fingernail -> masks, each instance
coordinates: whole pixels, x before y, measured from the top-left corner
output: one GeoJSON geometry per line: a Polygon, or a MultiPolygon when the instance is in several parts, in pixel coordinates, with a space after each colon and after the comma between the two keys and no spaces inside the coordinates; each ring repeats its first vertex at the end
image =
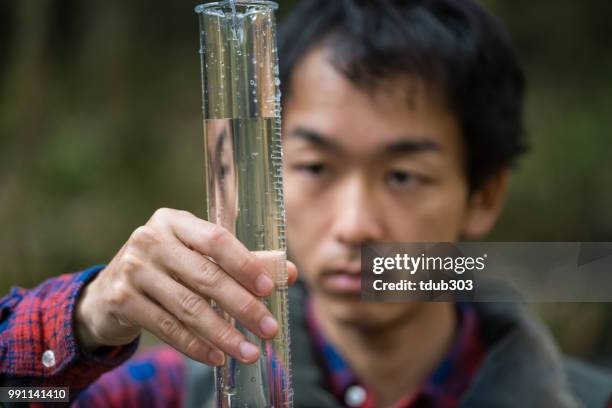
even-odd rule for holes
{"type": "Polygon", "coordinates": [[[273,288],[274,285],[272,280],[264,273],[263,273],[256,279],[255,286],[257,291],[262,294],[266,294],[270,293],[273,288]]]}
{"type": "Polygon", "coordinates": [[[223,364],[225,359],[224,354],[217,350],[213,350],[208,353],[208,358],[211,363],[216,366],[219,366],[223,364]]]}
{"type": "Polygon", "coordinates": [[[265,316],[260,322],[260,328],[263,334],[267,336],[271,336],[271,335],[275,334],[278,329],[278,324],[274,318],[270,316],[265,316]]]}
{"type": "Polygon", "coordinates": [[[258,348],[254,345],[253,344],[246,341],[244,341],[240,343],[239,348],[240,353],[244,360],[252,360],[257,356],[258,352],[258,348]]]}

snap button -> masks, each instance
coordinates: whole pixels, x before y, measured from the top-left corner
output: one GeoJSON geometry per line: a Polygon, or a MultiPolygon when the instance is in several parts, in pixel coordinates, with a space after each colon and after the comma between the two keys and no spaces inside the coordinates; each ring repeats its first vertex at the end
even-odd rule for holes
{"type": "Polygon", "coordinates": [[[48,350],[43,353],[42,358],[42,363],[46,368],[50,368],[54,366],[55,366],[56,362],[55,359],[55,355],[53,351],[52,350],[48,350]]]}
{"type": "Polygon", "coordinates": [[[363,387],[358,385],[354,385],[349,387],[346,391],[345,396],[345,402],[348,406],[353,407],[359,407],[365,402],[367,397],[366,392],[363,387]]]}

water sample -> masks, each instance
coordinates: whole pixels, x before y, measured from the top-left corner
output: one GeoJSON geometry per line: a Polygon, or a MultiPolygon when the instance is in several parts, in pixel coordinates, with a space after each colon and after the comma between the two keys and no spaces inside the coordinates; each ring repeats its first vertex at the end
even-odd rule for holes
{"type": "Polygon", "coordinates": [[[288,314],[286,255],[282,167],[282,150],[280,136],[280,97],[274,11],[278,6],[272,1],[246,1],[236,0],[204,4],[196,7],[200,23],[200,48],[202,72],[207,219],[223,226],[236,235],[243,244],[263,261],[276,286],[275,292],[264,300],[279,324],[279,333],[272,341],[262,341],[221,310],[217,309],[245,335],[247,339],[260,347],[261,358],[255,364],[245,365],[227,355],[226,365],[215,369],[217,407],[292,407],[288,314]]]}

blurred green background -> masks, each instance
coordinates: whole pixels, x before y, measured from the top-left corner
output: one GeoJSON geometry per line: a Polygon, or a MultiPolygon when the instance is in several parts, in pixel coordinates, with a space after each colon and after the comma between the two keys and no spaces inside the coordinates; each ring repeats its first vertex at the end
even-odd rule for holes
{"type": "MultiPolygon", "coordinates": [[[[108,262],[134,229],[145,222],[157,207],[168,206],[203,214],[203,189],[199,62],[197,24],[193,1],[1,0],[0,13],[0,294],[8,292],[10,285],[33,286],[48,277],[85,268],[93,264],[108,262]]],[[[516,171],[506,212],[490,239],[514,241],[612,241],[612,45],[612,3],[605,0],[576,1],[572,0],[488,0],[482,2],[504,21],[513,35],[529,79],[527,123],[533,149],[516,171]]],[[[538,305],[565,351],[612,365],[612,308],[605,304],[538,305]]],[[[295,2],[281,0],[280,21],[295,2]]]]}

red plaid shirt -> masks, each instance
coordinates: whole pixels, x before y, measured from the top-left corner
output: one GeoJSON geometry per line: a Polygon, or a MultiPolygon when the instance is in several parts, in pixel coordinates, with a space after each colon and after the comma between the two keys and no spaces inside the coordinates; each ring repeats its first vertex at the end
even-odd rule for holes
{"type": "MultiPolygon", "coordinates": [[[[486,350],[479,336],[477,316],[473,306],[468,303],[457,304],[457,312],[459,327],[455,342],[446,356],[418,391],[401,399],[394,404],[393,408],[418,408],[426,407],[449,408],[457,406],[476,373],[481,362],[485,355],[486,350]]],[[[376,408],[376,402],[372,391],[366,386],[361,384],[347,363],[335,348],[326,339],[316,323],[312,307],[308,303],[307,310],[307,322],[309,331],[315,343],[316,348],[325,365],[329,387],[340,403],[346,406],[364,408],[376,408]]]]}
{"type": "MultiPolygon", "coordinates": [[[[70,400],[75,401],[74,406],[93,407],[116,407],[135,406],[158,407],[180,407],[182,403],[182,390],[185,372],[183,359],[179,353],[169,348],[153,350],[123,364],[137,350],[138,340],[124,347],[105,348],[94,354],[78,347],[73,326],[73,314],[76,301],[82,289],[103,267],[99,266],[78,274],[62,276],[46,281],[33,290],[13,289],[10,294],[0,300],[0,384],[8,386],[49,387],[70,386],[70,400]]],[[[50,407],[50,403],[30,405],[50,407]]]]}
{"type": "Polygon", "coordinates": [[[135,350],[136,342],[127,347],[105,349],[104,353],[92,354],[78,348],[74,335],[73,320],[73,309],[81,289],[102,267],[95,267],[81,274],[61,276],[47,281],[30,291],[15,287],[8,296],[0,300],[0,372],[3,377],[27,377],[31,380],[29,386],[59,386],[70,383],[76,391],[90,384],[87,379],[92,377],[93,372],[96,376],[126,360],[135,350]],[[45,354],[46,364],[42,362],[45,354]]]}

